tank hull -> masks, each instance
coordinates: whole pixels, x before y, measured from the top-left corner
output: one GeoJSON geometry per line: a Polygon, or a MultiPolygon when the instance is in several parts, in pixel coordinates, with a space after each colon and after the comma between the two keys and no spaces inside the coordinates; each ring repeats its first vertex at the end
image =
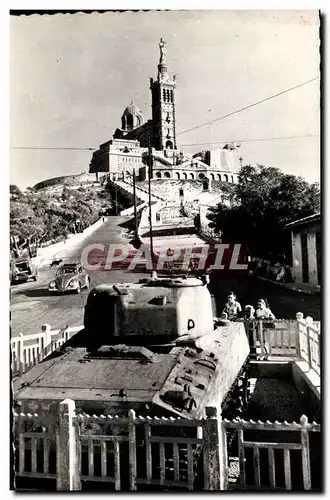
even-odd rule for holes
{"type": "Polygon", "coordinates": [[[195,338],[187,336],[167,346],[168,352],[164,354],[155,353],[153,360],[133,359],[129,352],[125,359],[115,357],[110,353],[91,353],[84,347],[73,347],[69,344],[77,343],[77,339],[72,339],[48,358],[34,367],[13,383],[15,402],[20,405],[22,411],[37,412],[48,411],[65,398],[74,399],[78,411],[109,414],[126,414],[131,407],[141,414],[148,414],[152,406],[154,413],[164,415],[169,414],[184,417],[202,417],[206,406],[215,406],[220,408],[237,383],[238,377],[246,365],[249,354],[248,340],[242,323],[230,323],[226,326],[219,327],[210,334],[195,338]],[[194,405],[189,409],[189,402],[172,401],[171,396],[189,390],[187,401],[190,397],[194,405]]]}

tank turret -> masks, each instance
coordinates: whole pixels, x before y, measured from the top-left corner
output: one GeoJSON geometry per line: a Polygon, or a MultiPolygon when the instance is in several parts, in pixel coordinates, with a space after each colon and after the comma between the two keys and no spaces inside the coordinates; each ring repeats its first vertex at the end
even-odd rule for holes
{"type": "Polygon", "coordinates": [[[211,296],[207,288],[202,280],[194,277],[179,277],[171,279],[143,279],[134,284],[101,285],[95,288],[89,295],[85,309],[84,325],[87,337],[90,333],[92,344],[117,343],[120,336],[121,342],[132,343],[137,342],[142,344],[169,342],[183,335],[204,335],[213,331],[213,320],[211,296]]]}

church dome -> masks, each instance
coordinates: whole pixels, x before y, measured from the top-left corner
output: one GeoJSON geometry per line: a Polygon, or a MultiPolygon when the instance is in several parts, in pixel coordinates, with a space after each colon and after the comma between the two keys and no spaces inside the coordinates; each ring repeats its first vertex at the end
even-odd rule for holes
{"type": "Polygon", "coordinates": [[[125,130],[132,130],[144,124],[144,119],[141,111],[131,100],[131,102],[125,109],[122,116],[122,128],[125,130]]]}
{"type": "Polygon", "coordinates": [[[123,114],[126,115],[135,115],[137,114],[142,115],[142,114],[139,108],[131,101],[131,102],[125,109],[123,114]]]}

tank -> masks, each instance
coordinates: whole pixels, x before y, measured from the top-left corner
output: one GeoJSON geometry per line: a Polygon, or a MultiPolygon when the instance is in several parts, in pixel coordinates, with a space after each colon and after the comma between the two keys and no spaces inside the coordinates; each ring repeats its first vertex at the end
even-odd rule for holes
{"type": "Polygon", "coordinates": [[[233,418],[247,402],[248,388],[247,363],[249,355],[249,345],[243,322],[235,322],[218,326],[213,317],[211,296],[204,279],[183,276],[174,278],[147,278],[131,284],[107,284],[95,287],[89,294],[85,308],[83,329],[54,352],[19,378],[13,384],[15,402],[21,412],[34,412],[51,411],[52,406],[67,398],[75,400],[77,410],[95,414],[126,414],[131,407],[140,415],[163,416],[174,416],[203,418],[206,406],[222,407],[223,417],[233,418]]]}

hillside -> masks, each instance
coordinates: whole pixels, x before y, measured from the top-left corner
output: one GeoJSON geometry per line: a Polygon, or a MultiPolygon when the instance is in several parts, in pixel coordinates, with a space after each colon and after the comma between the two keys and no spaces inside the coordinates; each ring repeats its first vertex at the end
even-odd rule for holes
{"type": "Polygon", "coordinates": [[[23,249],[29,246],[34,249],[44,243],[57,241],[72,233],[80,232],[97,220],[101,211],[105,209],[112,209],[113,205],[110,194],[103,188],[96,189],[88,186],[75,189],[64,187],[60,190],[39,190],[27,189],[24,193],[15,186],[10,186],[10,235],[11,249],[17,254],[23,249]]]}

